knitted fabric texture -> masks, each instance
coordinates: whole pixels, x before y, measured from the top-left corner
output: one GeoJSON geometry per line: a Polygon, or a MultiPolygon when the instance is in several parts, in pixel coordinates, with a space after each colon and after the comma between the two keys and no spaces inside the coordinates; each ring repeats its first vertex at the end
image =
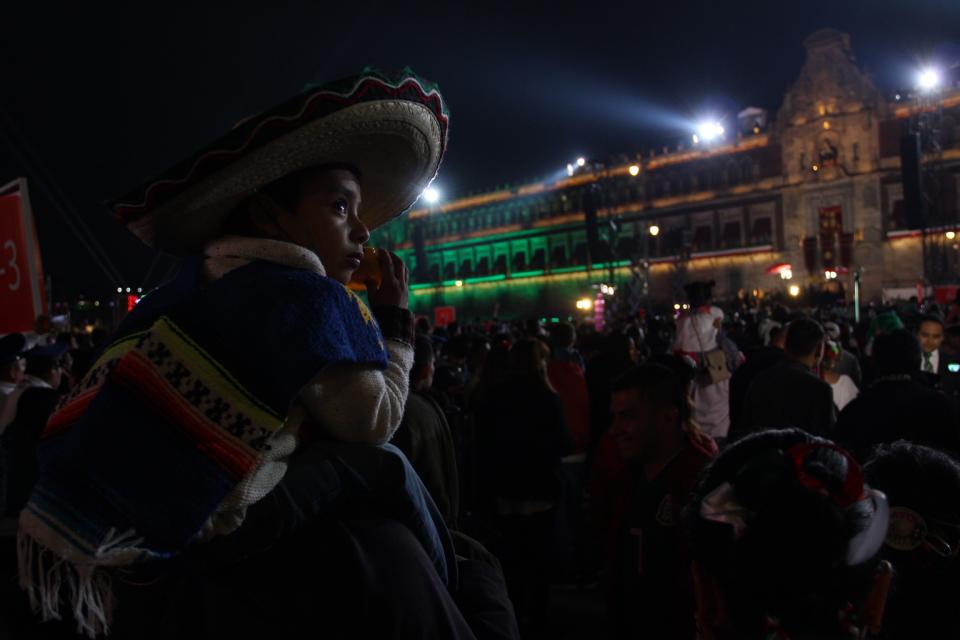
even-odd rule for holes
{"type": "Polygon", "coordinates": [[[265,482],[251,482],[278,444],[282,454],[291,448],[291,440],[281,441],[288,414],[302,387],[327,366],[343,362],[387,367],[387,356],[378,327],[364,304],[344,287],[305,263],[300,269],[259,260],[233,269],[205,288],[201,259],[188,259],[176,280],[145,297],[120,327],[117,336],[81,382],[58,406],[45,428],[39,449],[40,475],[29,502],[19,518],[18,555],[21,584],[45,619],[59,618],[62,601],[69,600],[80,631],[92,636],[108,631],[112,606],[109,572],[105,568],[175,555],[209,528],[211,517],[229,497],[239,504],[256,499],[282,476],[282,468],[271,469],[265,482]]]}

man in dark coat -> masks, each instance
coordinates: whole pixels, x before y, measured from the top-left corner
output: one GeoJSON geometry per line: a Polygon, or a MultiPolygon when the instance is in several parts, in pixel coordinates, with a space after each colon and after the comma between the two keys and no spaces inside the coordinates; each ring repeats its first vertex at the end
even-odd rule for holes
{"type": "Polygon", "coordinates": [[[960,419],[955,401],[945,395],[918,382],[916,378],[922,359],[920,346],[915,336],[903,329],[876,338],[874,349],[878,376],[871,385],[845,407],[838,421],[835,439],[844,445],[861,461],[866,460],[874,447],[878,444],[904,439],[954,453],[960,453],[960,419]]]}
{"type": "Polygon", "coordinates": [[[734,439],[743,428],[741,415],[749,387],[760,374],[786,358],[784,347],[786,332],[784,328],[777,326],[770,331],[770,344],[753,348],[746,352],[744,363],[733,372],[729,387],[729,404],[731,428],[729,436],[734,439]]]}
{"type": "Polygon", "coordinates": [[[427,393],[432,384],[434,371],[434,353],[430,337],[419,333],[415,338],[414,363],[410,372],[410,389],[401,423],[393,437],[393,443],[405,453],[424,483],[448,525],[456,529],[459,509],[459,479],[453,440],[449,424],[441,408],[427,393]]]}
{"type": "Polygon", "coordinates": [[[770,428],[796,427],[814,435],[830,437],[836,418],[836,413],[831,387],[813,372],[823,358],[825,334],[819,323],[809,318],[801,317],[788,324],[785,345],[786,359],[767,370],[750,385],[744,405],[742,419],[743,429],[738,435],[770,428]]]}

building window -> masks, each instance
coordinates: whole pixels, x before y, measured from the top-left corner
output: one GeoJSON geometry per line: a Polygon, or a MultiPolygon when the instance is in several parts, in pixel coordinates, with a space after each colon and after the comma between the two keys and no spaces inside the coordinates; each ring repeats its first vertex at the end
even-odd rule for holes
{"type": "Polygon", "coordinates": [[[694,233],[692,243],[692,251],[708,251],[712,249],[712,242],[713,230],[711,226],[706,225],[696,226],[694,233]]]}
{"type": "Polygon", "coordinates": [[[530,269],[544,269],[546,265],[546,250],[543,248],[539,248],[534,251],[530,264],[530,269]]]}
{"type": "Polygon", "coordinates": [[[574,265],[584,265],[587,261],[587,249],[585,243],[578,243],[575,247],[573,253],[571,263],[574,265]]]}
{"type": "Polygon", "coordinates": [[[637,250],[637,246],[636,237],[632,236],[623,236],[618,239],[617,246],[617,257],[620,259],[625,259],[635,254],[637,250]]]}
{"type": "Polygon", "coordinates": [[[738,221],[726,221],[723,226],[723,232],[721,238],[721,247],[725,249],[736,248],[742,246],[741,223],[738,221]]]}
{"type": "Polygon", "coordinates": [[[773,239],[772,226],[772,220],[768,217],[760,217],[753,220],[751,232],[751,244],[756,245],[771,244],[773,239]]]}
{"type": "Polygon", "coordinates": [[[563,267],[567,266],[566,248],[562,246],[554,246],[551,253],[550,264],[551,267],[563,267]]]}

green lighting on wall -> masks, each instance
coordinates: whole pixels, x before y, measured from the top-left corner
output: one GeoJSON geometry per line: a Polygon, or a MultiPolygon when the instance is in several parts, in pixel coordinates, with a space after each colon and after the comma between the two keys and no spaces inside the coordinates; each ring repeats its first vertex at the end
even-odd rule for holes
{"type": "Polygon", "coordinates": [[[512,273],[511,276],[512,279],[523,278],[527,277],[540,276],[545,274],[545,270],[542,269],[538,270],[532,270],[512,273]]]}
{"type": "Polygon", "coordinates": [[[506,279],[506,274],[494,274],[496,275],[485,276],[481,276],[464,279],[464,283],[479,283],[486,282],[501,281],[506,279]]]}

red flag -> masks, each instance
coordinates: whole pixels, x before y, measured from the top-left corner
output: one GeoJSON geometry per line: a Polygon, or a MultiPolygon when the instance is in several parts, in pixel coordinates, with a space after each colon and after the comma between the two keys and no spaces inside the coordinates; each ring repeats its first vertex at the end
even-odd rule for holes
{"type": "Polygon", "coordinates": [[[0,310],[0,334],[33,331],[37,317],[47,313],[47,305],[40,252],[24,179],[20,179],[0,188],[0,310]]]}

